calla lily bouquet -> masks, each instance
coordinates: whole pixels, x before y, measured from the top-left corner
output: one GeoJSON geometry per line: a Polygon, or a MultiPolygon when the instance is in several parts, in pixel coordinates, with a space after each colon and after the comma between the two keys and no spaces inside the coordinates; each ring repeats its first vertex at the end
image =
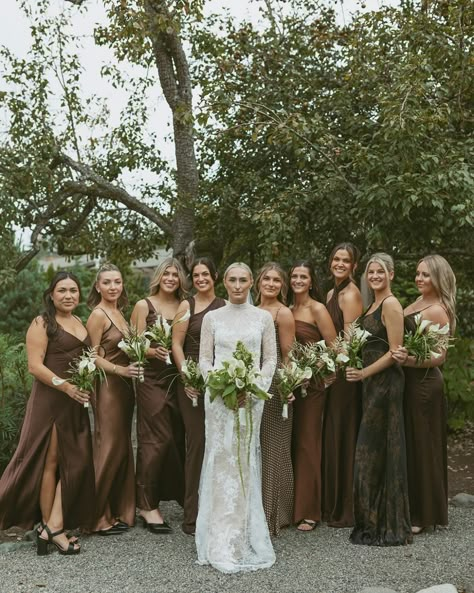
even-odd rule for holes
{"type": "MultiPolygon", "coordinates": [[[[189,309],[182,317],[169,323],[162,315],[158,314],[153,325],[149,326],[145,332],[145,335],[153,342],[169,351],[171,350],[172,344],[172,329],[176,324],[186,321],[190,318],[189,309]]],[[[171,359],[168,353],[166,362],[169,366],[171,363],[171,359]]]]}
{"type": "Polygon", "coordinates": [[[441,350],[445,350],[451,346],[452,339],[450,335],[450,328],[448,323],[441,327],[439,324],[433,324],[430,320],[422,318],[421,314],[417,314],[414,318],[416,325],[414,331],[408,331],[404,336],[404,346],[407,350],[409,355],[415,357],[417,363],[420,364],[431,358],[439,358],[442,354],[441,350]]]}
{"type": "Polygon", "coordinates": [[[363,364],[361,356],[362,350],[368,339],[372,334],[360,327],[357,320],[350,324],[349,329],[343,333],[345,335],[337,337],[334,346],[334,351],[336,352],[335,361],[338,368],[343,368],[350,367],[358,369],[363,369],[363,364]]]}
{"type": "MultiPolygon", "coordinates": [[[[201,392],[205,390],[205,382],[203,377],[198,363],[191,358],[188,358],[183,361],[181,365],[181,373],[183,382],[185,386],[191,387],[201,392]]],[[[198,404],[198,400],[196,396],[192,400],[192,406],[197,408],[198,404]]]]}
{"type": "Polygon", "coordinates": [[[240,456],[241,440],[240,430],[241,426],[245,426],[245,438],[247,446],[247,462],[250,458],[250,444],[253,432],[252,399],[269,400],[271,395],[260,388],[257,384],[260,373],[256,370],[253,355],[242,342],[238,341],[230,361],[222,361],[222,367],[208,373],[206,385],[209,391],[210,402],[214,402],[217,397],[221,398],[225,406],[234,412],[235,426],[237,433],[237,455],[242,488],[245,495],[245,489],[240,456]],[[239,397],[242,393],[246,395],[245,407],[239,407],[239,397]]]}
{"type": "MultiPolygon", "coordinates": [[[[294,343],[289,354],[290,360],[294,361],[302,369],[311,369],[311,377],[318,377],[323,380],[327,377],[335,373],[336,369],[336,365],[335,360],[336,356],[333,350],[327,346],[325,340],[321,340],[317,342],[312,342],[304,345],[297,342],[294,343]]],[[[301,391],[302,396],[306,397],[306,389],[302,386],[301,391]]]]}
{"type": "Polygon", "coordinates": [[[118,343],[118,347],[127,354],[130,360],[138,363],[139,373],[139,381],[144,383],[144,375],[142,371],[143,366],[148,362],[146,356],[150,345],[150,341],[146,336],[145,332],[140,332],[133,326],[131,326],[122,340],[118,343]]]}
{"type": "Polygon", "coordinates": [[[283,405],[282,416],[285,420],[288,418],[288,397],[292,394],[294,390],[302,385],[304,381],[309,380],[312,376],[312,370],[308,367],[304,368],[300,368],[296,362],[293,360],[288,363],[281,366],[277,371],[277,388],[283,405]]]}
{"type": "MultiPolygon", "coordinates": [[[[70,364],[70,370],[67,371],[70,375],[69,382],[82,391],[91,393],[95,389],[97,379],[101,382],[106,380],[106,375],[104,370],[96,366],[96,361],[97,353],[96,348],[89,348],[83,351],[82,355],[74,359],[70,364]]],[[[84,403],[84,407],[89,407],[88,402],[84,403]]]]}

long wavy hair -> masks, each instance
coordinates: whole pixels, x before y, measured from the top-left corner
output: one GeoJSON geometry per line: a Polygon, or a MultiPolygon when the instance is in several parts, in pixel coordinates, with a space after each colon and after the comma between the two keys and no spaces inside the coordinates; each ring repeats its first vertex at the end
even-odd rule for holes
{"type": "Polygon", "coordinates": [[[328,262],[328,269],[331,279],[333,279],[331,270],[331,266],[333,259],[335,255],[338,250],[346,250],[348,253],[351,259],[352,268],[350,276],[353,280],[353,275],[356,268],[359,262],[360,258],[360,250],[353,244],[349,242],[342,242],[334,247],[330,254],[328,262]]]}
{"type": "Polygon", "coordinates": [[[44,309],[41,315],[44,322],[48,338],[54,337],[58,330],[58,324],[56,318],[56,310],[51,296],[57,284],[61,281],[66,279],[70,279],[76,283],[79,291],[79,301],[81,297],[81,288],[79,280],[73,273],[65,271],[58,271],[51,280],[50,284],[43,294],[43,301],[44,309]]]}
{"type": "Polygon", "coordinates": [[[256,303],[260,303],[261,295],[260,284],[262,279],[269,271],[273,271],[277,272],[280,277],[282,283],[280,292],[277,298],[281,302],[286,305],[288,293],[288,279],[287,275],[285,271],[279,263],[275,262],[266,262],[259,271],[257,275],[255,283],[256,289],[256,303]]]}
{"type": "MultiPolygon", "coordinates": [[[[123,277],[119,268],[115,265],[109,262],[106,262],[101,265],[97,272],[95,280],[92,286],[87,299],[87,304],[90,309],[94,309],[101,301],[101,296],[96,287],[101,275],[106,272],[118,272],[123,277]]],[[[117,305],[120,310],[123,310],[128,305],[129,301],[124,284],[123,287],[122,292],[118,300],[117,305]]]]}
{"type": "Polygon", "coordinates": [[[177,269],[179,281],[179,286],[176,292],[177,298],[181,301],[186,297],[187,293],[186,287],[187,283],[185,274],[182,265],[176,258],[168,257],[161,262],[156,268],[150,283],[149,292],[149,297],[158,294],[160,287],[160,283],[167,268],[174,267],[177,269]]]}
{"type": "Polygon", "coordinates": [[[451,267],[445,258],[440,255],[432,254],[424,257],[418,262],[417,267],[421,262],[425,263],[428,269],[433,287],[440,301],[446,310],[449,320],[451,334],[454,334],[456,326],[456,315],[455,311],[456,303],[456,277],[451,267]]]}
{"type": "Polygon", "coordinates": [[[365,307],[369,307],[374,300],[374,294],[367,281],[368,268],[373,263],[379,264],[384,270],[389,283],[391,282],[389,277],[392,272],[394,272],[394,259],[388,254],[383,252],[379,252],[372,255],[367,262],[364,273],[361,280],[361,291],[363,302],[365,307]]]}
{"type": "Polygon", "coordinates": [[[195,259],[191,265],[190,270],[190,274],[191,284],[193,281],[193,272],[196,266],[202,265],[206,266],[215,284],[218,277],[218,272],[216,266],[214,262],[211,258],[205,256],[201,257],[195,259]]]}
{"type": "Polygon", "coordinates": [[[293,263],[288,273],[289,282],[288,297],[288,306],[294,305],[295,300],[295,296],[293,291],[291,287],[291,277],[296,267],[303,267],[307,269],[309,273],[311,281],[309,292],[309,296],[313,299],[319,302],[322,302],[322,298],[320,292],[317,279],[315,268],[313,264],[310,260],[306,260],[302,259],[304,260],[299,260],[293,263]]]}

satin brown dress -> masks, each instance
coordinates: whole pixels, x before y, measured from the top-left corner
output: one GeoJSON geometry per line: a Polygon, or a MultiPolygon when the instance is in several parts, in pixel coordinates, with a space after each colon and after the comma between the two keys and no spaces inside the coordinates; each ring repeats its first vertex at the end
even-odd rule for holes
{"type": "MultiPolygon", "coordinates": [[[[106,373],[106,379],[99,386],[92,401],[94,413],[94,462],[96,478],[96,505],[99,518],[104,516],[111,525],[118,519],[130,525],[135,523],[135,494],[134,463],[131,439],[131,430],[135,399],[131,380],[115,374],[106,373]]],[[[99,352],[107,360],[115,365],[126,366],[130,364],[129,357],[117,346],[124,336],[110,319],[110,325],[103,334],[99,352]]]]}
{"type": "MultiPolygon", "coordinates": [[[[293,461],[295,497],[294,506],[294,522],[298,523],[304,519],[316,521],[321,521],[321,459],[322,437],[322,422],[325,399],[325,391],[323,382],[311,379],[305,398],[301,396],[300,389],[296,394],[296,399],[293,404],[293,421],[292,454],[293,461]]],[[[295,319],[296,333],[296,340],[303,344],[320,341],[322,337],[318,329],[314,324],[295,319]]]]}
{"type": "MultiPolygon", "coordinates": [[[[336,380],[326,391],[326,398],[323,427],[322,469],[323,495],[323,520],[333,527],[348,527],[353,525],[353,471],[355,450],[361,415],[361,389],[359,383],[352,383],[345,380],[344,371],[339,371],[336,380]]],[[[351,282],[350,278],[334,288],[333,295],[326,305],[338,334],[342,334],[344,330],[344,318],[338,302],[339,293],[351,282]]]]}
{"type": "MultiPolygon", "coordinates": [[[[414,526],[448,525],[447,439],[447,405],[443,387],[443,378],[439,368],[414,368],[404,367],[405,379],[404,410],[407,456],[408,486],[411,522],[414,526]]],[[[405,317],[405,324],[407,329],[415,330],[414,314],[405,317]]]]}
{"type": "MultiPolygon", "coordinates": [[[[354,471],[354,528],[350,536],[352,543],[365,545],[386,546],[404,545],[412,541],[408,495],[406,451],[403,415],[403,400],[404,376],[401,368],[397,363],[363,380],[362,418],[356,447],[354,471]]],[[[383,301],[373,313],[361,315],[360,326],[371,334],[362,350],[363,367],[368,367],[388,352],[389,347],[386,329],[382,322],[383,301]]]]}
{"type": "MultiPolygon", "coordinates": [[[[157,509],[161,500],[175,500],[182,506],[184,493],[184,433],[177,402],[176,389],[178,378],[175,364],[168,365],[157,358],[148,359],[144,372],[144,383],[136,382],[137,396],[137,453],[136,484],[137,506],[142,510],[152,510],[157,509]]],[[[148,327],[154,324],[157,318],[157,313],[150,300],[145,299],[148,305],[148,312],[145,325],[148,327]]],[[[150,347],[157,347],[153,342],[150,347]]]]}
{"type": "MultiPolygon", "coordinates": [[[[288,419],[282,419],[282,404],[275,379],[276,374],[268,391],[274,396],[265,402],[260,430],[260,436],[262,459],[262,489],[263,505],[268,527],[271,535],[279,535],[281,528],[293,524],[294,485],[293,469],[291,457],[291,448],[293,413],[293,404],[288,405],[288,419]]],[[[278,329],[278,311],[275,320],[275,330],[277,350],[277,369],[281,367],[281,352],[278,329]]]]}
{"type": "MultiPolygon", "coordinates": [[[[198,407],[193,407],[192,402],[185,393],[183,384],[180,377],[177,383],[177,393],[179,407],[185,428],[186,438],[185,477],[184,514],[182,528],[184,532],[190,534],[194,534],[198,508],[198,491],[205,446],[205,428],[204,397],[199,398],[198,407]]],[[[207,312],[223,307],[227,304],[224,299],[217,297],[210,303],[208,307],[199,313],[195,313],[195,297],[189,297],[190,315],[188,328],[183,346],[184,358],[190,358],[197,362],[199,361],[200,342],[202,321],[207,312]]]]}
{"type": "MultiPolygon", "coordinates": [[[[61,482],[64,529],[91,528],[95,519],[95,492],[91,434],[88,412],[87,408],[63,393],[35,379],[27,406],[18,446],[0,481],[0,530],[15,526],[29,530],[42,518],[39,503],[41,485],[46,457],[50,442],[52,427],[56,427],[58,446],[58,476],[61,482]]],[[[88,341],[82,341],[59,326],[56,335],[49,339],[43,364],[60,378],[67,378],[70,363],[90,345],[88,341]]]]}

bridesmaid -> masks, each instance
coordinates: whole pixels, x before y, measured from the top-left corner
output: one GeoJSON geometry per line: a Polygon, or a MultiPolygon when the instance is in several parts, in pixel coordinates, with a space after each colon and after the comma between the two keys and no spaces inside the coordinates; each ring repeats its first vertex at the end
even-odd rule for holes
{"type": "MultiPolygon", "coordinates": [[[[312,379],[307,389],[307,396],[303,398],[298,393],[294,405],[292,449],[295,485],[294,521],[298,524],[297,530],[306,532],[313,530],[321,519],[321,468],[322,422],[325,398],[325,388],[322,382],[312,379]]],[[[295,262],[289,273],[290,281],[289,301],[295,321],[296,340],[303,344],[325,340],[329,345],[336,339],[336,332],[333,322],[326,308],[318,299],[316,278],[313,266],[308,260],[295,262]]]]}
{"type": "MultiPolygon", "coordinates": [[[[446,355],[445,350],[440,358],[432,358],[418,365],[413,357],[406,357],[406,349],[401,349],[405,352],[401,359],[397,351],[393,353],[394,358],[403,362],[405,374],[404,411],[406,434],[408,481],[410,512],[413,533],[418,535],[425,527],[448,524],[447,445],[447,407],[443,389],[443,379],[439,366],[444,363],[446,355]]],[[[404,310],[406,327],[414,330],[415,323],[414,316],[420,314],[422,319],[429,320],[442,326],[449,322],[450,334],[454,333],[456,323],[455,316],[456,278],[448,262],[441,255],[428,255],[418,262],[415,281],[421,296],[404,310]]]]}
{"type": "MultiPolygon", "coordinates": [[[[275,376],[270,389],[273,398],[265,402],[260,430],[262,459],[262,486],[263,504],[269,530],[271,535],[279,535],[281,528],[293,523],[293,515],[294,482],[291,455],[291,446],[293,413],[292,406],[289,406],[288,419],[282,419],[282,404],[275,385],[275,376]]],[[[256,279],[258,307],[272,314],[276,334],[277,356],[277,369],[284,362],[288,362],[288,355],[295,338],[295,323],[291,310],[285,305],[288,289],[287,275],[278,263],[270,262],[262,267],[256,279]]]]}
{"type": "Polygon", "coordinates": [[[139,370],[136,364],[130,364],[128,356],[117,346],[129,329],[122,312],[128,301],[121,273],[115,265],[106,263],[99,268],[94,285],[91,290],[87,302],[92,311],[87,323],[87,327],[93,347],[97,347],[100,357],[97,363],[106,371],[106,378],[98,388],[92,401],[94,413],[94,462],[96,477],[96,505],[99,517],[94,528],[98,535],[118,535],[127,530],[135,521],[134,463],[131,439],[131,429],[134,406],[134,396],[131,378],[139,376],[139,370]]]}
{"type": "MultiPolygon", "coordinates": [[[[348,527],[353,525],[353,504],[352,497],[354,453],[360,421],[360,398],[358,386],[353,383],[348,383],[342,372],[326,393],[326,401],[324,413],[322,466],[323,486],[323,520],[333,527],[348,527]]],[[[334,281],[334,286],[327,295],[327,307],[338,334],[348,329],[350,324],[362,314],[362,298],[359,290],[352,279],[359,260],[359,250],[350,243],[341,243],[334,248],[329,259],[329,269],[334,281]]]]}
{"type": "Polygon", "coordinates": [[[89,394],[81,391],[67,381],[70,364],[89,344],[87,332],[81,321],[73,313],[80,300],[80,283],[73,274],[62,271],[56,273],[43,296],[44,312],[31,323],[26,338],[29,371],[35,376],[17,449],[0,481],[0,529],[6,529],[15,525],[29,530],[41,519],[37,548],[39,556],[47,553],[48,543],[53,543],[62,555],[78,554],[81,548],[76,539],[69,541],[63,530],[79,527],[90,530],[94,519],[95,495],[91,436],[88,412],[84,405],[89,399],[89,394]]]}
{"type": "MultiPolygon", "coordinates": [[[[193,286],[196,291],[195,295],[181,302],[175,319],[181,319],[188,311],[191,317],[187,320],[176,324],[173,328],[173,356],[179,371],[184,360],[189,358],[197,362],[199,361],[201,329],[203,319],[207,312],[226,306],[226,300],[215,295],[215,285],[218,275],[215,265],[212,260],[206,257],[198,258],[192,265],[190,272],[193,286]]],[[[177,382],[177,392],[179,408],[184,422],[186,437],[184,513],[182,528],[184,533],[194,536],[198,507],[198,490],[205,445],[204,404],[203,394],[190,387],[185,387],[181,380],[177,382]],[[198,407],[193,407],[193,399],[199,397],[198,407]]]]}
{"type": "MultiPolygon", "coordinates": [[[[177,370],[174,364],[167,364],[167,359],[170,353],[165,348],[152,343],[148,353],[148,363],[144,368],[145,379],[143,383],[137,383],[137,449],[136,492],[139,515],[145,528],[156,534],[171,533],[171,527],[164,519],[158,507],[161,500],[177,500],[182,506],[184,489],[183,456],[184,445],[182,423],[180,419],[176,394],[177,370]]],[[[181,301],[184,296],[185,276],[179,261],[170,257],[159,263],[150,284],[150,296],[137,302],[132,313],[131,322],[141,332],[155,323],[159,314],[171,324],[181,301]]]]}
{"type": "Polygon", "coordinates": [[[346,368],[347,381],[363,381],[362,419],[356,447],[354,473],[354,528],[350,536],[352,543],[357,544],[384,546],[403,545],[412,542],[408,496],[405,438],[403,416],[403,391],[404,381],[403,372],[390,353],[399,347],[403,339],[403,312],[400,304],[391,291],[391,284],[394,274],[393,258],[384,253],[377,253],[369,259],[365,272],[365,279],[374,297],[373,302],[360,319],[361,328],[371,333],[362,351],[364,369],[346,368]]]}

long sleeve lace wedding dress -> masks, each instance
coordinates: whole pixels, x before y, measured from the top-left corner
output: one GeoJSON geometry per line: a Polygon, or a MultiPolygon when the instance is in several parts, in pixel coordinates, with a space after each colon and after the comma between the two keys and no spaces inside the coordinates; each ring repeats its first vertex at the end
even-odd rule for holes
{"type": "MultiPolygon", "coordinates": [[[[199,508],[196,526],[196,544],[199,564],[208,564],[225,573],[254,570],[271,567],[276,560],[263,510],[261,484],[260,426],[264,404],[262,400],[252,400],[253,431],[250,442],[250,453],[247,459],[246,433],[250,426],[241,426],[238,440],[234,412],[225,407],[221,398],[216,398],[211,404],[207,392],[205,398],[205,428],[206,444],[199,491],[199,508]],[[245,492],[241,483],[237,451],[240,439],[240,461],[245,492]]],[[[238,305],[234,304],[209,312],[203,320],[199,364],[205,378],[211,369],[219,368],[223,360],[230,360],[239,339],[253,353],[256,366],[260,372],[259,385],[265,391],[269,390],[276,365],[276,346],[274,325],[270,313],[246,303],[238,305]]]]}

